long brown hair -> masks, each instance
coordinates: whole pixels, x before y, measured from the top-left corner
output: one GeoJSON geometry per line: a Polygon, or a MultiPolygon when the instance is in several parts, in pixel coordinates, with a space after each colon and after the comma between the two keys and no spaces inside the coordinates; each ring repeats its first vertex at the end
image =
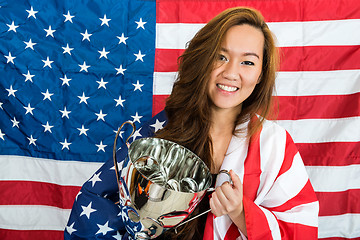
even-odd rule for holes
{"type": "MultiPolygon", "coordinates": [[[[250,137],[260,128],[263,121],[268,115],[272,108],[272,98],[278,64],[278,55],[273,36],[264,20],[263,16],[257,11],[253,9],[241,7],[236,7],[225,10],[207,23],[194,37],[188,44],[187,48],[183,54],[178,59],[179,68],[177,80],[174,83],[171,95],[167,98],[165,109],[168,119],[168,123],[165,128],[159,131],[156,136],[176,142],[188,148],[198,155],[208,166],[211,170],[212,164],[212,142],[209,133],[211,122],[211,112],[210,110],[211,102],[208,96],[208,82],[226,32],[232,27],[236,25],[248,24],[262,31],[265,39],[264,44],[262,70],[259,82],[252,93],[242,104],[242,109],[235,122],[235,126],[242,123],[246,122],[257,113],[263,117],[251,122],[248,127],[248,137],[250,137]]],[[[184,228],[184,233],[190,231],[193,233],[188,233],[184,239],[191,239],[196,227],[193,221],[184,228]]],[[[234,134],[236,134],[234,127],[234,134]]]]}

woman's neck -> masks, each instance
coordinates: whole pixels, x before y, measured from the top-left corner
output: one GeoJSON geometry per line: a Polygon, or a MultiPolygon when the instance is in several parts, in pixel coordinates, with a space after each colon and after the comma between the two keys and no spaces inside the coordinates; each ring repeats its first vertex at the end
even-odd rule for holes
{"type": "Polygon", "coordinates": [[[210,135],[214,135],[216,136],[224,134],[228,134],[233,132],[235,125],[235,121],[239,113],[235,111],[226,109],[213,109],[212,114],[212,122],[210,131],[210,135]]]}

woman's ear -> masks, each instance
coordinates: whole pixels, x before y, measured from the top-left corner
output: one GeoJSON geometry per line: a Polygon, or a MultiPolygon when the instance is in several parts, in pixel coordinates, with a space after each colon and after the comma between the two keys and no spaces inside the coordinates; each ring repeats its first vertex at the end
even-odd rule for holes
{"type": "Polygon", "coordinates": [[[258,79],[256,84],[259,84],[261,81],[262,75],[262,71],[258,79]]]}

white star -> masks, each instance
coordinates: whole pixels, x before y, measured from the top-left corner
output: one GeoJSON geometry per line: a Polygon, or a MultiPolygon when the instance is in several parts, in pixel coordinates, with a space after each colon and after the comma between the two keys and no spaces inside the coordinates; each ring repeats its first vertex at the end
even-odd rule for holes
{"type": "Polygon", "coordinates": [[[139,81],[138,79],[136,84],[132,84],[135,88],[134,87],[134,91],[139,90],[142,92],[142,91],[141,87],[145,84],[140,84],[139,81]]]}
{"type": "Polygon", "coordinates": [[[161,129],[162,129],[165,122],[166,121],[160,122],[157,118],[155,124],[150,125],[150,126],[155,128],[155,132],[156,132],[161,129]]]}
{"type": "Polygon", "coordinates": [[[135,21],[136,25],[137,23],[137,28],[136,29],[140,28],[140,27],[144,29],[145,31],[144,25],[148,22],[143,22],[142,19],[141,17],[139,21],[135,21]]]}
{"type": "MultiPolygon", "coordinates": [[[[119,134],[120,138],[123,138],[122,133],[123,135],[124,131],[120,131],[119,134]]],[[[116,135],[118,131],[119,130],[113,130],[113,131],[115,134],[116,135]]],[[[121,149],[121,148],[122,147],[118,148],[121,149]]]]}
{"type": "Polygon", "coordinates": [[[85,129],[84,126],[83,124],[81,128],[77,128],[80,132],[79,136],[83,134],[86,136],[87,136],[87,133],[86,132],[90,129],[85,129]]]}
{"type": "Polygon", "coordinates": [[[69,87],[69,81],[73,79],[68,79],[65,73],[64,78],[59,78],[63,81],[62,85],[67,84],[69,87]]]}
{"type": "Polygon", "coordinates": [[[51,65],[54,61],[50,61],[49,58],[48,56],[46,60],[42,60],[44,63],[43,69],[44,68],[47,66],[50,68],[52,68],[51,65]]]}
{"type": "Polygon", "coordinates": [[[28,42],[24,41],[24,42],[26,45],[25,49],[30,48],[33,50],[35,49],[32,47],[38,43],[33,43],[30,37],[30,40],[28,42]]]}
{"type": "Polygon", "coordinates": [[[117,240],[121,240],[123,236],[117,231],[115,236],[111,236],[117,240]]]}
{"type": "Polygon", "coordinates": [[[32,115],[33,115],[32,109],[33,110],[36,108],[32,108],[30,105],[30,104],[29,102],[27,107],[24,107],[26,110],[25,116],[28,112],[29,113],[32,115]]]}
{"type": "Polygon", "coordinates": [[[100,143],[101,144],[96,144],[96,145],[98,148],[97,152],[99,152],[101,149],[104,153],[105,151],[105,147],[108,145],[104,145],[101,140],[100,143]]]}
{"type": "Polygon", "coordinates": [[[128,38],[129,37],[125,37],[123,32],[122,34],[119,38],[119,36],[116,37],[119,39],[119,43],[118,44],[124,43],[126,46],[126,41],[128,38]]]}
{"type": "Polygon", "coordinates": [[[15,127],[15,125],[18,129],[19,128],[19,124],[20,122],[16,120],[15,116],[13,120],[11,120],[13,124],[12,128],[13,127],[15,127]]]}
{"type": "Polygon", "coordinates": [[[54,126],[49,125],[48,121],[47,120],[46,125],[42,125],[45,129],[44,128],[44,132],[49,131],[51,133],[52,133],[51,128],[54,126]]]}
{"type": "Polygon", "coordinates": [[[120,72],[123,76],[124,75],[124,71],[126,71],[126,69],[123,69],[122,65],[120,65],[119,68],[115,68],[117,71],[116,75],[118,75],[120,72]]]}
{"type": "Polygon", "coordinates": [[[107,20],[106,15],[105,13],[104,18],[98,18],[102,21],[101,26],[105,24],[106,25],[109,27],[109,26],[108,22],[112,19],[108,19],[107,20]]]}
{"type": "Polygon", "coordinates": [[[35,14],[39,12],[38,11],[34,11],[32,5],[30,10],[26,10],[29,14],[27,18],[33,17],[35,20],[36,18],[35,14]]]}
{"type": "Polygon", "coordinates": [[[98,116],[97,121],[99,121],[100,119],[103,120],[105,123],[104,117],[108,114],[103,114],[102,111],[101,109],[99,113],[94,113],[98,116]]]}
{"type": "Polygon", "coordinates": [[[102,181],[99,177],[99,175],[102,173],[100,172],[97,174],[95,174],[91,177],[92,178],[87,181],[92,182],[92,186],[93,188],[96,183],[97,182],[101,182],[102,181]]]}
{"type": "Polygon", "coordinates": [[[12,31],[16,32],[16,28],[20,27],[18,25],[17,27],[14,23],[14,21],[12,21],[11,25],[7,24],[5,24],[9,27],[8,31],[12,31]]]}
{"type": "Polygon", "coordinates": [[[9,92],[8,96],[13,95],[15,97],[16,97],[15,94],[15,92],[18,90],[14,90],[12,87],[12,86],[11,84],[10,89],[5,89],[9,92]]]}
{"type": "Polygon", "coordinates": [[[27,73],[28,74],[24,74],[22,75],[26,77],[25,82],[29,80],[29,81],[34,82],[32,81],[32,77],[36,76],[35,75],[31,75],[29,71],[29,69],[27,73]]]}
{"type": "Polygon", "coordinates": [[[7,58],[7,63],[11,62],[12,63],[14,64],[14,61],[13,60],[17,57],[13,57],[11,54],[11,53],[10,51],[8,56],[4,55],[5,58],[7,58]]]}
{"type": "Polygon", "coordinates": [[[65,105],[63,112],[62,110],[58,110],[62,113],[62,118],[67,117],[69,119],[68,113],[69,115],[71,112],[72,111],[67,111],[66,107],[65,105]]]}
{"type": "Polygon", "coordinates": [[[90,66],[91,65],[86,65],[86,62],[84,61],[83,65],[80,65],[79,63],[80,68],[81,66],[80,72],[83,71],[88,72],[88,70],[87,70],[90,66]]]}
{"type": "Polygon", "coordinates": [[[100,55],[99,59],[103,57],[107,59],[107,54],[110,53],[105,51],[105,47],[104,46],[102,51],[97,51],[101,54],[100,55]]]}
{"type": "Polygon", "coordinates": [[[72,223],[70,226],[66,226],[66,228],[67,232],[71,235],[73,232],[78,231],[74,228],[73,227],[75,223],[76,222],[72,223]]]}
{"type": "Polygon", "coordinates": [[[35,147],[36,145],[35,141],[38,139],[34,139],[32,135],[31,135],[29,139],[29,137],[27,138],[29,141],[29,145],[33,144],[35,147]]]}
{"type": "Polygon", "coordinates": [[[83,37],[82,41],[86,40],[85,39],[89,41],[90,43],[90,36],[93,34],[89,34],[87,31],[87,28],[85,32],[86,33],[80,33],[83,37]]]}
{"type": "Polygon", "coordinates": [[[75,48],[71,48],[70,49],[69,44],[67,44],[66,47],[62,47],[64,50],[63,54],[68,53],[70,55],[71,55],[71,51],[75,48]]]}
{"type": "Polygon", "coordinates": [[[141,60],[143,63],[143,57],[147,55],[143,54],[141,54],[141,53],[140,49],[138,54],[133,54],[136,56],[136,60],[135,61],[141,60]]]}
{"type": "Polygon", "coordinates": [[[79,191],[75,198],[76,202],[78,197],[78,196],[82,194],[82,193],[83,192],[79,191]]]}
{"type": "Polygon", "coordinates": [[[0,108],[3,109],[2,105],[4,104],[1,102],[0,103],[0,108]]]}
{"type": "Polygon", "coordinates": [[[45,93],[41,92],[44,96],[43,100],[47,99],[51,101],[51,96],[55,94],[51,93],[49,93],[48,88],[45,93]]]}
{"type": "Polygon", "coordinates": [[[102,235],[106,235],[107,232],[114,230],[115,229],[113,229],[109,227],[108,228],[109,221],[108,221],[103,225],[97,224],[97,225],[99,228],[98,232],[96,232],[96,234],[100,234],[101,233],[102,235]]]}
{"type": "Polygon", "coordinates": [[[4,132],[3,134],[0,128],[0,138],[5,141],[4,136],[5,136],[4,132]]]}
{"type": "Polygon", "coordinates": [[[137,130],[136,130],[132,136],[134,142],[135,138],[136,140],[136,137],[141,137],[142,135],[140,133],[141,128],[137,130]]]}
{"type": "Polygon", "coordinates": [[[81,207],[83,210],[81,214],[80,215],[80,216],[85,215],[86,215],[87,218],[90,219],[90,215],[93,211],[94,212],[98,210],[94,209],[91,208],[92,202],[90,202],[88,206],[84,207],[86,206],[81,206],[81,207]]]}
{"type": "Polygon", "coordinates": [[[65,18],[64,22],[69,21],[72,23],[73,23],[72,20],[73,17],[76,17],[71,15],[70,14],[69,10],[66,15],[64,13],[63,15],[65,18]]]}
{"type": "Polygon", "coordinates": [[[47,32],[46,37],[50,35],[50,36],[54,38],[54,37],[53,33],[57,30],[53,30],[52,31],[51,26],[50,24],[48,29],[43,29],[47,32]]]}
{"type": "Polygon", "coordinates": [[[133,118],[133,122],[137,122],[141,123],[140,120],[143,116],[139,116],[137,111],[135,115],[136,116],[130,116],[133,118]]]}
{"type": "Polygon", "coordinates": [[[83,96],[79,96],[77,97],[81,99],[80,100],[79,104],[83,102],[86,104],[87,104],[87,99],[89,99],[89,97],[86,97],[84,93],[84,91],[82,95],[83,96]]]}
{"type": "Polygon", "coordinates": [[[105,89],[106,89],[106,86],[105,85],[109,82],[105,82],[104,83],[103,78],[101,78],[101,81],[97,81],[97,82],[99,85],[98,89],[102,87],[105,89]]]}
{"type": "Polygon", "coordinates": [[[124,107],[123,102],[125,102],[125,98],[124,100],[120,98],[122,97],[121,96],[120,94],[119,99],[114,99],[116,102],[116,106],[121,105],[123,107],[124,107]]]}
{"type": "Polygon", "coordinates": [[[69,145],[73,144],[72,143],[68,143],[66,138],[65,137],[64,142],[60,142],[60,143],[62,146],[62,151],[64,148],[68,148],[66,149],[71,150],[69,149],[69,145]]]}

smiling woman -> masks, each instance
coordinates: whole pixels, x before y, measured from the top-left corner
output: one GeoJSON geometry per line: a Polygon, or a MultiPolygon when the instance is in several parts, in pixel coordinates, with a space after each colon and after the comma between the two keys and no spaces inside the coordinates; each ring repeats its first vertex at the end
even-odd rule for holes
{"type": "MultiPolygon", "coordinates": [[[[202,199],[199,205],[192,213],[194,215],[211,207],[211,212],[179,227],[177,232],[168,229],[156,239],[253,239],[257,240],[268,239],[317,239],[318,212],[319,208],[315,194],[307,175],[304,165],[292,139],[285,129],[266,119],[272,108],[271,102],[275,81],[275,76],[278,65],[278,57],[273,36],[261,14],[252,8],[235,7],[224,11],[214,18],[196,34],[179,60],[179,74],[164,110],[141,128],[142,137],[154,136],[180,144],[193,152],[203,160],[214,176],[223,171],[228,171],[233,184],[221,181],[220,175],[214,182],[215,191],[210,195],[202,199]],[[166,121],[166,125],[154,134],[150,127],[166,121]]],[[[103,209],[97,209],[97,215],[106,223],[108,239],[122,235],[125,240],[128,236],[126,230],[135,228],[124,222],[121,211],[115,204],[117,200],[117,187],[114,183],[102,181],[103,187],[94,188],[89,182],[85,183],[78,198],[87,203],[102,203],[103,209]]],[[[85,217],[76,222],[82,207],[75,201],[68,227],[74,222],[84,225],[77,228],[84,230],[65,234],[66,239],[82,239],[81,236],[88,236],[92,239],[107,238],[97,230],[105,226],[91,226],[85,217]]],[[[95,175],[115,174],[109,172],[113,164],[109,160],[95,175]]],[[[127,147],[123,147],[117,156],[125,156],[127,147]]],[[[144,205],[148,203],[149,196],[144,196],[144,205]]],[[[175,163],[179,159],[171,159],[175,163]]],[[[119,157],[119,162],[125,158],[119,157]]]]}

